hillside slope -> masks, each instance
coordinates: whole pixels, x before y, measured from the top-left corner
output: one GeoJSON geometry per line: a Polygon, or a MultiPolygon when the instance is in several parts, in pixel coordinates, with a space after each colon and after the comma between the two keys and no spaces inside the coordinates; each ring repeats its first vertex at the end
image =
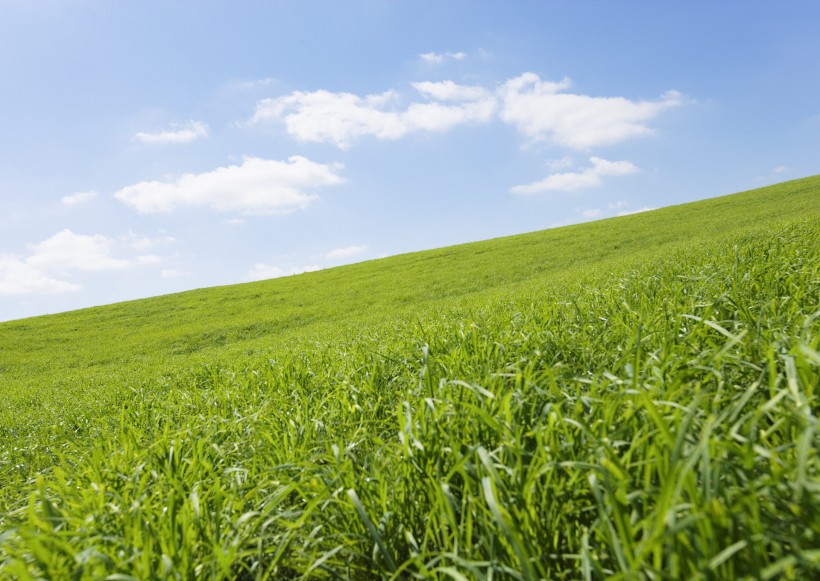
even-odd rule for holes
{"type": "Polygon", "coordinates": [[[820,176],[729,196],[622,218],[407,255],[283,279],[198,291],[0,325],[0,578],[242,578],[557,578],[815,578],[820,575],[820,215],[820,176]]]}
{"type": "Polygon", "coordinates": [[[291,277],[188,292],[0,324],[0,396],[24,387],[33,388],[51,380],[57,369],[62,379],[139,371],[143,374],[190,365],[193,354],[203,354],[201,361],[208,361],[218,354],[258,350],[299,337],[313,337],[370,321],[390,321],[481,296],[529,286],[549,285],[553,277],[563,277],[572,270],[606,269],[631,262],[645,262],[667,253],[670,247],[718,238],[755,227],[798,218],[810,219],[820,217],[820,175],[746,192],[618,218],[398,256],[291,277]]]}

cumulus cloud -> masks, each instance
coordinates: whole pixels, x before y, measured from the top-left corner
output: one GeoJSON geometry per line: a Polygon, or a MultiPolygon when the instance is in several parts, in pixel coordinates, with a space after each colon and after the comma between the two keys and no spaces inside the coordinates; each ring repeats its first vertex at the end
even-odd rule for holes
{"type": "Polygon", "coordinates": [[[471,85],[461,85],[451,80],[410,83],[422,100],[414,100],[402,107],[400,95],[394,90],[362,96],[351,93],[326,91],[298,92],[258,102],[251,124],[274,120],[283,122],[287,133],[301,141],[327,143],[346,149],[359,137],[370,136],[384,140],[395,140],[414,132],[441,132],[466,123],[486,123],[496,118],[512,126],[532,142],[548,141],[570,149],[585,150],[599,146],[616,144],[631,138],[652,134],[654,129],[648,124],[663,111],[681,105],[685,100],[679,92],[669,91],[656,100],[636,101],[621,97],[598,97],[570,92],[572,83],[568,78],[558,81],[545,81],[533,73],[525,73],[494,88],[471,85]]]}
{"type": "Polygon", "coordinates": [[[601,216],[604,210],[596,208],[597,209],[588,209],[581,212],[581,215],[585,218],[593,218],[601,216]]]}
{"type": "Polygon", "coordinates": [[[88,202],[98,196],[98,192],[94,191],[87,191],[85,192],[79,192],[72,194],[63,196],[61,200],[64,205],[76,205],[88,202]]]}
{"type": "Polygon", "coordinates": [[[628,161],[610,161],[596,157],[590,157],[592,166],[578,172],[570,172],[553,174],[540,181],[525,185],[521,185],[511,188],[511,192],[517,194],[532,194],[544,191],[572,191],[601,185],[603,176],[629,175],[638,171],[638,167],[628,161]]]}
{"type": "Polygon", "coordinates": [[[319,197],[310,191],[315,188],[340,184],[345,180],[336,173],[344,167],[340,164],[328,165],[317,163],[300,156],[292,156],[286,161],[269,160],[253,157],[245,157],[241,165],[233,165],[198,174],[188,173],[176,178],[165,181],[145,181],[125,187],[114,194],[117,199],[141,213],[167,213],[180,206],[205,206],[218,211],[232,211],[247,214],[284,214],[303,208],[319,197]]]}
{"type": "Polygon", "coordinates": [[[399,96],[394,90],[363,96],[345,92],[335,93],[323,90],[311,92],[295,92],[279,98],[262,100],[258,103],[251,124],[274,120],[283,121],[287,132],[299,140],[309,142],[332,143],[342,149],[348,149],[357,138],[371,136],[383,140],[395,140],[414,132],[436,132],[445,131],[457,125],[470,122],[486,122],[492,119],[496,105],[495,98],[478,87],[461,86],[450,82],[436,83],[418,83],[414,85],[419,93],[436,101],[414,102],[402,110],[399,106],[399,96]],[[458,101],[454,105],[447,101],[458,101]]]}
{"type": "Polygon", "coordinates": [[[326,258],[332,260],[343,259],[358,255],[364,252],[368,249],[368,245],[356,245],[334,249],[327,253],[326,258]]]}
{"type": "Polygon", "coordinates": [[[354,138],[363,135],[372,135],[382,139],[397,139],[406,133],[397,113],[384,109],[387,105],[399,97],[392,91],[360,97],[351,93],[334,93],[323,90],[311,92],[296,92],[274,99],[264,99],[257,104],[252,123],[275,119],[284,120],[287,133],[303,141],[322,142],[331,142],[342,148],[348,148],[354,138]]]}
{"type": "Polygon", "coordinates": [[[76,234],[67,229],[54,235],[41,243],[31,246],[32,253],[25,261],[30,265],[38,269],[65,270],[98,271],[123,269],[128,267],[132,264],[127,260],[114,258],[111,253],[114,240],[101,235],[86,235],[76,234]]]}
{"type": "Polygon", "coordinates": [[[55,278],[42,270],[34,267],[18,257],[7,255],[0,257],[0,296],[7,296],[25,294],[53,294],[76,291],[81,289],[80,285],[55,278]]]}
{"type": "Polygon", "coordinates": [[[681,105],[683,101],[682,94],[671,90],[654,101],[634,101],[621,97],[595,97],[567,92],[572,83],[568,78],[558,82],[543,81],[535,73],[525,73],[504,83],[498,92],[501,102],[500,117],[504,121],[515,126],[520,132],[534,141],[550,140],[565,147],[582,150],[598,146],[615,144],[630,138],[651,134],[654,130],[646,124],[662,111],[681,105]]]}
{"type": "Polygon", "coordinates": [[[77,234],[66,228],[43,241],[29,246],[30,253],[26,256],[10,255],[0,255],[0,295],[61,293],[80,290],[82,285],[61,279],[72,272],[96,272],[122,270],[134,267],[157,264],[163,261],[162,257],[155,255],[143,255],[127,259],[113,257],[117,240],[101,235],[89,235],[77,234]]]}
{"type": "Polygon", "coordinates": [[[190,120],[187,124],[180,126],[172,123],[172,129],[155,132],[139,132],[134,135],[134,140],[139,142],[151,144],[160,143],[171,143],[176,144],[189,143],[198,139],[207,137],[209,134],[209,126],[203,122],[190,120]]]}
{"type": "Polygon", "coordinates": [[[419,54],[419,58],[424,62],[430,64],[441,64],[449,60],[461,61],[467,58],[467,54],[463,52],[449,52],[439,53],[431,52],[419,54]]]}
{"type": "Polygon", "coordinates": [[[285,269],[276,266],[260,263],[256,263],[253,268],[248,274],[248,280],[255,281],[281,277],[309,272],[317,271],[322,268],[317,265],[310,265],[285,269]]]}

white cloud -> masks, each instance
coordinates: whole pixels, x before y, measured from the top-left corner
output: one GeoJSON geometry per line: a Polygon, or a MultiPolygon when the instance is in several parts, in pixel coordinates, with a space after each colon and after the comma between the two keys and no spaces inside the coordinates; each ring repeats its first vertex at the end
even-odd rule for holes
{"type": "Polygon", "coordinates": [[[262,78],[264,79],[246,80],[238,80],[232,81],[226,84],[226,89],[230,91],[243,91],[250,90],[271,85],[275,80],[272,78],[262,78]]]}
{"type": "Polygon", "coordinates": [[[79,192],[72,194],[63,196],[61,200],[64,205],[76,205],[84,203],[90,201],[98,196],[98,192],[94,191],[88,191],[84,192],[79,192]]]}
{"type": "Polygon", "coordinates": [[[593,218],[601,216],[603,214],[603,210],[599,209],[595,208],[597,209],[588,209],[581,212],[581,215],[586,218],[593,218]]]}
{"type": "Polygon", "coordinates": [[[422,95],[426,97],[444,101],[475,101],[487,98],[491,94],[485,88],[478,86],[459,85],[452,81],[448,80],[439,82],[421,82],[411,83],[414,89],[422,95]]]}
{"type": "Polygon", "coordinates": [[[392,91],[360,97],[350,93],[334,93],[323,90],[312,92],[295,92],[279,98],[262,100],[257,105],[252,123],[275,119],[282,119],[289,134],[303,141],[316,142],[331,142],[344,149],[350,146],[352,140],[361,135],[372,135],[382,139],[397,139],[407,133],[396,112],[382,110],[391,102],[397,99],[397,94],[392,91]]]}
{"type": "Polygon", "coordinates": [[[620,209],[626,207],[627,203],[624,201],[617,201],[608,204],[608,208],[610,211],[613,210],[620,209]]]}
{"type": "Polygon", "coordinates": [[[115,197],[141,213],[166,213],[180,206],[206,206],[218,211],[236,211],[248,214],[285,214],[305,207],[319,197],[306,190],[343,183],[344,179],[336,173],[344,166],[339,164],[327,165],[314,162],[299,156],[292,156],[286,161],[267,160],[253,157],[245,157],[241,165],[233,165],[198,174],[189,173],[168,181],[146,181],[128,186],[116,192],[115,197]]]}
{"type": "Polygon", "coordinates": [[[474,122],[481,123],[491,120],[495,109],[495,102],[491,99],[483,99],[478,101],[455,105],[445,105],[438,103],[414,103],[402,114],[401,118],[406,127],[407,132],[415,131],[442,132],[448,130],[457,125],[474,122]]]}
{"type": "Polygon", "coordinates": [[[334,249],[327,253],[326,258],[332,260],[347,258],[358,255],[364,252],[368,249],[368,245],[356,245],[347,247],[334,249]]]}
{"type": "Polygon", "coordinates": [[[86,235],[76,234],[67,229],[54,235],[41,243],[31,246],[32,254],[26,259],[26,263],[35,268],[63,271],[68,270],[94,271],[115,270],[127,268],[133,264],[128,260],[112,258],[111,253],[114,240],[101,235],[86,235]]]}
{"type": "Polygon", "coordinates": [[[781,165],[776,167],[772,170],[773,175],[774,174],[780,174],[792,171],[792,168],[789,167],[784,165],[781,165]]]}
{"type": "Polygon", "coordinates": [[[646,124],[661,112],[684,103],[682,95],[674,91],[667,92],[657,101],[632,101],[623,97],[597,97],[565,92],[571,85],[569,78],[558,82],[542,81],[537,74],[525,73],[504,83],[499,90],[501,102],[501,119],[514,126],[523,134],[535,141],[549,140],[565,147],[582,150],[597,146],[616,144],[629,138],[651,134],[653,130],[646,124]]]}
{"type": "Polygon", "coordinates": [[[516,194],[532,194],[544,191],[572,191],[601,185],[603,176],[629,175],[638,171],[638,167],[628,161],[618,161],[614,162],[595,157],[590,157],[591,166],[579,172],[555,173],[540,181],[531,184],[515,186],[510,191],[516,194]]]}
{"type": "MultiPolygon", "coordinates": [[[[630,138],[652,134],[654,130],[647,124],[664,110],[681,105],[685,100],[680,93],[671,90],[655,101],[633,101],[623,97],[596,97],[568,92],[572,82],[566,78],[557,82],[543,81],[535,73],[525,73],[505,82],[495,89],[474,85],[460,85],[451,80],[414,82],[410,84],[425,101],[415,101],[402,108],[398,92],[392,90],[363,96],[345,92],[336,93],[328,91],[296,92],[276,98],[259,101],[250,123],[255,124],[274,120],[283,122],[287,133],[302,141],[334,144],[343,149],[348,149],[357,138],[369,136],[384,140],[394,140],[419,131],[440,132],[465,123],[486,123],[498,117],[534,142],[550,141],[567,148],[583,150],[598,146],[615,144],[630,138]]],[[[431,63],[442,56],[429,53],[431,63]]]]}
{"type": "Polygon", "coordinates": [[[128,269],[133,267],[157,264],[163,261],[162,257],[155,255],[143,255],[130,259],[115,258],[112,254],[117,241],[102,235],[87,235],[77,234],[66,228],[38,244],[29,245],[30,254],[24,257],[12,255],[0,255],[0,295],[61,293],[80,290],[82,285],[57,278],[73,271],[96,272],[128,269]]]}
{"type": "Polygon", "coordinates": [[[419,54],[419,56],[423,62],[430,64],[440,64],[448,60],[452,60],[461,61],[467,58],[467,54],[463,52],[456,52],[454,53],[449,51],[444,53],[439,53],[431,52],[419,54]]]}
{"type": "Polygon", "coordinates": [[[54,278],[45,272],[14,256],[0,256],[0,296],[8,296],[22,294],[54,294],[81,290],[81,285],[54,278]]]}
{"type": "Polygon", "coordinates": [[[197,139],[209,136],[209,129],[208,125],[202,122],[192,120],[183,126],[172,124],[172,129],[155,132],[139,132],[135,134],[134,140],[139,142],[152,144],[155,143],[189,143],[197,139]]]}
{"type": "Polygon", "coordinates": [[[288,269],[283,269],[276,266],[260,263],[256,263],[253,268],[248,274],[248,280],[256,281],[310,272],[319,271],[321,267],[317,265],[310,265],[299,267],[292,267],[288,269]]]}
{"type": "Polygon", "coordinates": [[[287,132],[301,141],[325,143],[332,143],[342,149],[348,149],[358,137],[371,136],[383,140],[394,140],[418,131],[437,132],[448,130],[456,125],[471,122],[486,122],[492,119],[496,106],[495,99],[486,92],[476,91],[477,88],[444,83],[423,84],[419,90],[424,95],[435,98],[444,97],[448,100],[458,100],[458,104],[445,104],[438,102],[411,103],[405,110],[398,109],[399,96],[394,90],[362,97],[349,93],[334,93],[323,90],[311,92],[296,92],[274,99],[265,99],[258,103],[251,124],[272,120],[283,120],[287,132]]]}

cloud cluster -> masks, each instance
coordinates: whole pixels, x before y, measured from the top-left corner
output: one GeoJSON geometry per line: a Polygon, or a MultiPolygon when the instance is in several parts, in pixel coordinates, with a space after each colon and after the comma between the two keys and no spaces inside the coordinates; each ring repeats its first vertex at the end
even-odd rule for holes
{"type": "Polygon", "coordinates": [[[416,102],[401,110],[397,105],[400,100],[396,91],[360,96],[347,92],[335,93],[323,90],[311,92],[295,92],[279,98],[262,100],[258,103],[251,124],[271,120],[282,120],[289,134],[302,141],[334,144],[341,149],[348,149],[356,139],[365,136],[372,136],[382,140],[395,140],[414,132],[441,132],[464,123],[490,121],[495,111],[495,100],[472,87],[464,87],[451,82],[438,83],[419,83],[416,90],[435,101],[416,102]]]}
{"type": "Polygon", "coordinates": [[[253,157],[245,157],[240,165],[233,165],[198,174],[188,173],[167,181],[145,181],[124,187],[115,193],[116,198],[142,213],[166,213],[180,206],[205,206],[218,211],[235,211],[247,214],[285,214],[305,207],[318,197],[310,192],[315,188],[340,184],[345,180],[337,173],[344,167],[339,164],[329,165],[317,163],[300,156],[294,156],[285,161],[270,160],[253,157]]]}
{"type": "Polygon", "coordinates": [[[515,186],[510,191],[516,194],[528,195],[546,191],[563,191],[570,192],[580,189],[593,187],[601,185],[603,176],[614,176],[631,174],[638,171],[638,167],[628,161],[610,161],[597,157],[591,157],[590,161],[592,165],[580,171],[551,174],[544,179],[530,184],[515,186]]]}
{"type": "Polygon", "coordinates": [[[436,82],[419,82],[410,84],[424,101],[414,100],[404,107],[397,92],[391,90],[383,93],[360,96],[352,93],[323,91],[299,92],[258,102],[251,124],[274,120],[282,122],[290,135],[302,141],[333,144],[345,150],[358,138],[369,136],[384,140],[398,139],[414,132],[441,132],[466,123],[485,123],[498,119],[514,127],[531,142],[548,141],[570,149],[582,150],[618,143],[631,138],[652,134],[654,130],[647,124],[662,112],[683,104],[683,96],[675,91],[667,92],[656,100],[633,101],[624,97],[596,97],[570,92],[571,80],[544,81],[535,73],[525,73],[503,83],[494,89],[478,86],[461,85],[449,80],[436,82]]]}
{"type": "Polygon", "coordinates": [[[97,272],[122,270],[161,262],[162,258],[155,255],[143,255],[128,259],[114,257],[113,253],[116,240],[105,236],[76,234],[70,230],[66,229],[39,243],[30,246],[31,253],[24,257],[16,255],[0,255],[0,295],[60,293],[81,290],[80,284],[61,279],[72,272],[97,272]]]}
{"type": "Polygon", "coordinates": [[[155,132],[139,132],[134,135],[134,140],[143,143],[153,144],[162,143],[180,144],[189,143],[198,139],[207,137],[209,134],[209,129],[208,125],[202,122],[192,120],[182,126],[175,124],[172,125],[172,129],[155,132]]]}

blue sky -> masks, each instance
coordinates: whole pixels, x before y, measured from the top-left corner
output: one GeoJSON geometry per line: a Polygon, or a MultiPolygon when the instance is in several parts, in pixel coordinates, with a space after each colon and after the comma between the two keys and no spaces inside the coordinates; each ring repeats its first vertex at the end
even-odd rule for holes
{"type": "Polygon", "coordinates": [[[820,172],[820,2],[491,1],[309,1],[289,2],[0,0],[0,321],[192,289],[286,275],[390,255],[548,228],[697,200],[820,172]]]}

